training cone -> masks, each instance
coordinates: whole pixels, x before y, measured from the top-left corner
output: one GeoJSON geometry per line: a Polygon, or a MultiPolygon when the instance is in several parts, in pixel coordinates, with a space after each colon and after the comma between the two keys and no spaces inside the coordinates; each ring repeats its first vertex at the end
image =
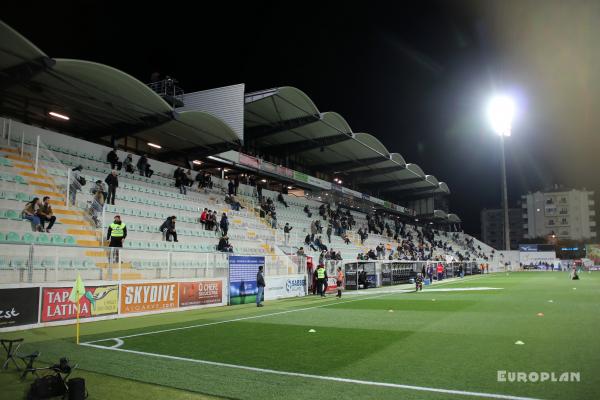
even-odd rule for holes
{"type": "Polygon", "coordinates": [[[311,329],[307,332],[312,333],[316,333],[316,331],[317,330],[311,329]]]}
{"type": "Polygon", "coordinates": [[[393,313],[394,311],[395,310],[391,310],[391,309],[387,312],[393,313]]]}
{"type": "Polygon", "coordinates": [[[432,301],[436,301],[436,299],[432,299],[432,301]]]}
{"type": "Polygon", "coordinates": [[[553,303],[553,300],[548,300],[549,303],[553,303]]]}
{"type": "Polygon", "coordinates": [[[544,314],[540,312],[541,313],[537,313],[538,318],[539,317],[543,317],[544,315],[544,314]]]}
{"type": "Polygon", "coordinates": [[[578,288],[574,287],[573,290],[576,290],[578,288]]]}
{"type": "Polygon", "coordinates": [[[515,345],[524,345],[525,343],[519,340],[520,341],[517,341],[516,340],[515,345]]]}

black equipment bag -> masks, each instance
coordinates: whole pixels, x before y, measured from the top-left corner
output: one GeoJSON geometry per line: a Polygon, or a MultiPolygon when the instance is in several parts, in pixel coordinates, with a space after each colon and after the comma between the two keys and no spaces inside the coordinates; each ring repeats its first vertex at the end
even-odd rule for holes
{"type": "Polygon", "coordinates": [[[31,385],[27,398],[29,400],[48,399],[57,396],[61,396],[65,394],[66,390],[64,383],[60,376],[56,375],[48,375],[36,379],[31,385]]]}
{"type": "Polygon", "coordinates": [[[87,399],[88,395],[85,388],[85,380],[82,378],[73,378],[68,380],[68,400],[82,400],[87,399]]]}

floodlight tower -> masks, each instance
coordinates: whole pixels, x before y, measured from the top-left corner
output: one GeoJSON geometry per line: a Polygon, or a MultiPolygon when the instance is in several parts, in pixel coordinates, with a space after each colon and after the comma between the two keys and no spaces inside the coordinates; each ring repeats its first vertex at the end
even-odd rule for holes
{"type": "Polygon", "coordinates": [[[505,149],[505,137],[511,136],[512,123],[515,111],[514,102],[509,97],[503,96],[494,96],[491,100],[488,106],[488,115],[493,131],[500,135],[501,143],[502,197],[504,216],[504,231],[505,249],[510,251],[509,215],[508,206],[505,149]]]}

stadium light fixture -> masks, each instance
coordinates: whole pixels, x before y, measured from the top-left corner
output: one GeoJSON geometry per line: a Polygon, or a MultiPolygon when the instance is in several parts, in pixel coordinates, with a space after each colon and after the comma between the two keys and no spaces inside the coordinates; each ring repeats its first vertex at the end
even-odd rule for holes
{"type": "Polygon", "coordinates": [[[48,113],[48,114],[53,117],[64,120],[71,120],[69,119],[71,118],[66,115],[62,114],[52,111],[48,113]]]}
{"type": "Polygon", "coordinates": [[[488,106],[488,115],[492,129],[496,133],[502,136],[510,136],[511,134],[512,124],[515,112],[515,106],[513,101],[510,97],[504,96],[494,96],[491,100],[488,106]]]}
{"type": "Polygon", "coordinates": [[[266,179],[262,179],[261,182],[265,183],[268,181],[266,179]]]}
{"type": "Polygon", "coordinates": [[[192,163],[196,165],[201,165],[202,163],[201,161],[197,160],[193,160],[192,163]]]}
{"type": "Polygon", "coordinates": [[[507,189],[505,150],[505,137],[511,136],[512,124],[515,112],[515,105],[513,100],[509,97],[502,95],[497,95],[490,100],[487,111],[492,130],[499,135],[501,139],[502,197],[502,202],[504,217],[504,235],[505,249],[510,250],[510,232],[507,189]]]}
{"type": "Polygon", "coordinates": [[[290,190],[292,189],[292,186],[288,186],[287,189],[290,190]]]}
{"type": "Polygon", "coordinates": [[[162,146],[152,143],[148,142],[147,145],[154,148],[158,149],[162,149],[162,146]]]}

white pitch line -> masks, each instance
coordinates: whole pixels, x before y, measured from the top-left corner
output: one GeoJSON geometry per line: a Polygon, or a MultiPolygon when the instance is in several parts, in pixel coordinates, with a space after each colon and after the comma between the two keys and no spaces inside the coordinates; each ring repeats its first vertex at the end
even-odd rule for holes
{"type": "MultiPolygon", "coordinates": [[[[382,297],[392,294],[414,292],[414,290],[399,289],[394,291],[386,291],[378,292],[373,296],[344,301],[337,301],[319,305],[283,311],[238,318],[226,320],[180,327],[140,333],[104,339],[95,340],[83,343],[81,344],[89,344],[107,341],[142,336],[175,331],[216,325],[234,322],[256,319],[286,314],[290,313],[310,310],[359,301],[382,297]]],[[[461,282],[465,280],[459,281],[449,281],[440,283],[435,285],[436,286],[461,282]]],[[[476,279],[478,277],[472,277],[469,281],[476,279]]],[[[114,347],[119,347],[123,343],[113,346],[114,347]]]]}
{"type": "Polygon", "coordinates": [[[101,346],[87,343],[81,345],[106,350],[111,350],[140,355],[194,363],[249,371],[263,373],[312,379],[356,384],[362,385],[384,387],[438,393],[489,398],[494,399],[517,400],[541,400],[535,398],[489,393],[464,391],[458,390],[429,387],[400,384],[384,382],[369,381],[337,377],[316,375],[268,369],[232,364],[173,356],[118,348],[101,346]]]}

